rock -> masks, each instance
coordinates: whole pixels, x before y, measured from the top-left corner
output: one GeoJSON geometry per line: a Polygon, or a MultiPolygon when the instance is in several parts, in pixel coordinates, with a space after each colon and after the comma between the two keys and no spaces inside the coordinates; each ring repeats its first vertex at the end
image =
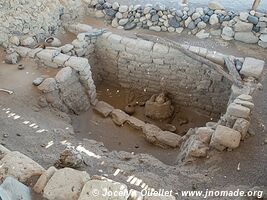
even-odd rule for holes
{"type": "Polygon", "coordinates": [[[28,37],[24,39],[19,43],[23,46],[32,47],[37,44],[36,43],[36,42],[33,37],[28,37]]]}
{"type": "Polygon", "coordinates": [[[97,101],[99,102],[95,105],[94,110],[95,110],[105,117],[108,117],[109,115],[114,109],[112,106],[107,103],[102,101],[97,101]]]}
{"type": "MultiPolygon", "coordinates": [[[[238,147],[240,143],[241,138],[241,134],[237,131],[225,126],[218,125],[213,135],[212,136],[210,145],[213,147],[217,148],[217,145],[215,144],[218,144],[228,148],[234,149],[238,147]]],[[[220,150],[221,150],[221,148],[217,149],[220,150]]]]}
{"type": "Polygon", "coordinates": [[[152,22],[157,22],[159,19],[159,15],[156,14],[152,16],[151,19],[152,22]]]}
{"type": "Polygon", "coordinates": [[[255,25],[257,25],[258,21],[259,23],[259,18],[255,16],[249,15],[247,19],[249,22],[255,25]]]}
{"type": "Polygon", "coordinates": [[[267,42],[267,34],[261,34],[260,36],[260,40],[264,42],[267,42]]]}
{"type": "Polygon", "coordinates": [[[142,121],[132,116],[131,116],[127,118],[127,123],[132,127],[139,130],[143,130],[141,129],[145,126],[145,122],[142,121]]]}
{"type": "Polygon", "coordinates": [[[192,20],[195,20],[201,17],[201,14],[197,12],[192,15],[192,20]]]}
{"type": "Polygon", "coordinates": [[[124,26],[124,30],[130,30],[134,29],[137,25],[135,22],[129,22],[124,26]]]}
{"type": "Polygon", "coordinates": [[[18,46],[20,45],[20,41],[18,37],[16,36],[12,36],[12,38],[11,36],[9,40],[10,42],[10,43],[15,45],[18,46]]]}
{"type": "Polygon", "coordinates": [[[246,22],[249,15],[249,13],[245,12],[240,12],[239,16],[240,20],[245,21],[246,22]]]}
{"type": "Polygon", "coordinates": [[[44,78],[43,77],[39,77],[34,80],[33,81],[33,85],[38,86],[44,81],[44,78]]]}
{"type": "Polygon", "coordinates": [[[240,21],[238,21],[234,26],[235,31],[238,32],[250,32],[252,30],[253,26],[253,24],[240,21]]]}
{"type": "Polygon", "coordinates": [[[45,93],[47,93],[58,89],[58,87],[55,79],[53,78],[46,78],[38,87],[38,89],[45,93]]]}
{"type": "Polygon", "coordinates": [[[33,190],[37,193],[42,193],[43,191],[43,190],[50,179],[54,174],[57,170],[53,165],[52,167],[51,167],[44,172],[39,178],[33,188],[33,190]]]}
{"type": "Polygon", "coordinates": [[[207,152],[209,148],[209,147],[199,140],[198,140],[196,135],[191,135],[184,143],[181,147],[181,151],[179,155],[178,156],[178,160],[184,161],[192,159],[192,157],[195,158],[205,157],[207,156],[207,152]]]}
{"type": "Polygon", "coordinates": [[[145,125],[142,129],[142,130],[145,135],[148,142],[152,143],[152,144],[157,142],[157,141],[156,137],[159,136],[161,129],[158,127],[154,125],[150,124],[145,124],[145,125]]]}
{"type": "Polygon", "coordinates": [[[204,22],[202,21],[198,23],[197,26],[199,29],[203,29],[208,25],[204,22]]]}
{"type": "Polygon", "coordinates": [[[59,84],[62,83],[66,82],[67,81],[71,78],[72,74],[72,70],[73,71],[71,67],[67,67],[63,68],[59,71],[55,77],[55,79],[59,84]]]}
{"type": "Polygon", "coordinates": [[[243,101],[246,101],[253,102],[253,99],[251,95],[243,94],[240,95],[236,98],[239,99],[243,101]]]}
{"type": "Polygon", "coordinates": [[[246,107],[252,110],[254,107],[255,106],[254,103],[248,101],[244,101],[239,99],[235,99],[234,102],[235,103],[246,107]]]}
{"type": "Polygon", "coordinates": [[[105,12],[107,16],[114,17],[116,15],[117,11],[111,8],[107,9],[106,8],[105,12]]]}
{"type": "Polygon", "coordinates": [[[159,135],[156,136],[157,140],[162,144],[175,148],[180,146],[182,139],[182,137],[174,133],[167,131],[161,131],[160,130],[159,135]]]}
{"type": "Polygon", "coordinates": [[[124,184],[112,181],[98,180],[89,180],[84,186],[78,200],[103,200],[107,199],[112,200],[127,200],[128,196],[128,190],[126,185],[124,184]],[[107,197],[107,195],[105,198],[105,194],[109,194],[111,195],[107,197]],[[120,195],[117,194],[122,194],[120,195]]]}
{"type": "Polygon", "coordinates": [[[150,29],[148,30],[159,32],[161,31],[161,27],[159,26],[152,26],[148,28],[150,29]]]}
{"type": "Polygon", "coordinates": [[[119,25],[123,26],[129,21],[126,17],[126,19],[120,19],[119,21],[119,25]]]}
{"type": "Polygon", "coordinates": [[[126,106],[124,110],[128,115],[133,115],[135,112],[135,106],[130,104],[126,106]]]}
{"type": "Polygon", "coordinates": [[[118,2],[114,2],[112,5],[112,7],[114,10],[118,10],[120,6],[118,2]]]}
{"type": "Polygon", "coordinates": [[[235,33],[231,27],[227,26],[225,27],[224,27],[222,31],[222,35],[227,36],[229,38],[233,39],[233,37],[235,34],[235,33]]]}
{"type": "Polygon", "coordinates": [[[204,39],[209,37],[209,33],[206,33],[205,30],[203,30],[199,31],[196,35],[199,39],[204,39]]]}
{"type": "Polygon", "coordinates": [[[248,132],[250,126],[250,122],[249,121],[242,118],[238,118],[235,123],[233,127],[233,129],[239,132],[240,134],[241,132],[241,139],[244,140],[248,132]]]}
{"type": "Polygon", "coordinates": [[[70,67],[76,70],[76,71],[80,71],[79,72],[84,70],[84,69],[89,67],[90,69],[90,66],[87,59],[85,58],[72,56],[66,63],[65,61],[65,66],[70,67]]]}
{"type": "Polygon", "coordinates": [[[205,127],[199,127],[201,128],[197,128],[196,132],[196,136],[199,141],[203,142],[203,143],[208,145],[210,142],[212,135],[214,132],[215,131],[211,128],[205,127]]]}
{"type": "Polygon", "coordinates": [[[124,13],[128,11],[128,6],[126,5],[121,5],[119,8],[119,12],[124,13]]]}
{"type": "Polygon", "coordinates": [[[114,109],[111,113],[111,116],[114,123],[120,126],[122,126],[127,120],[129,116],[129,115],[124,112],[123,111],[118,109],[114,109]]]}
{"type": "Polygon", "coordinates": [[[251,76],[256,78],[260,78],[262,74],[265,62],[264,61],[249,57],[246,57],[241,70],[240,73],[248,77],[251,76]]]}
{"type": "Polygon", "coordinates": [[[187,28],[191,30],[195,29],[196,26],[195,25],[193,21],[192,21],[189,23],[187,28]]]}
{"type": "Polygon", "coordinates": [[[86,182],[90,181],[90,176],[84,171],[79,171],[69,168],[65,168],[63,169],[57,170],[48,182],[44,189],[43,196],[48,199],[60,199],[69,200],[78,199],[81,191],[86,182]]]}
{"type": "Polygon", "coordinates": [[[258,45],[262,47],[263,48],[267,48],[267,42],[264,42],[260,40],[258,43],[258,45]]]}
{"type": "Polygon", "coordinates": [[[235,117],[244,118],[246,119],[249,118],[250,113],[250,109],[244,106],[238,104],[232,103],[228,106],[227,110],[227,114],[235,117]]]}
{"type": "Polygon", "coordinates": [[[183,32],[184,28],[182,27],[180,27],[176,29],[176,32],[179,34],[183,32]]]}
{"type": "Polygon", "coordinates": [[[61,47],[62,54],[63,53],[67,53],[71,51],[74,47],[72,44],[65,44],[65,45],[61,47]]]}
{"type": "Polygon", "coordinates": [[[209,20],[209,22],[211,25],[215,25],[219,23],[219,20],[217,14],[213,14],[213,16],[212,14],[209,20]]]}
{"type": "Polygon", "coordinates": [[[7,177],[1,185],[0,188],[0,199],[7,200],[31,200],[31,192],[29,188],[25,185],[21,183],[12,177],[7,177]],[[6,194],[4,195],[3,196],[3,191],[6,194]]]}
{"type": "Polygon", "coordinates": [[[175,17],[173,17],[169,19],[169,24],[171,27],[178,28],[180,27],[180,23],[177,21],[175,17]]]}
{"type": "Polygon", "coordinates": [[[148,14],[152,9],[152,6],[146,6],[144,9],[144,14],[148,14]]]}
{"type": "Polygon", "coordinates": [[[0,159],[0,164],[2,167],[0,169],[0,174],[1,180],[4,180],[6,177],[11,176],[24,183],[32,177],[35,176],[39,176],[43,173],[44,169],[38,164],[26,156],[17,151],[13,151],[4,156],[4,157],[1,161],[0,159]]]}
{"type": "Polygon", "coordinates": [[[81,153],[75,149],[68,147],[70,148],[66,148],[61,154],[60,152],[60,158],[56,161],[55,165],[57,168],[61,168],[68,167],[76,169],[77,168],[81,167],[83,163],[83,159],[81,153]]]}
{"type": "Polygon", "coordinates": [[[259,40],[260,39],[251,32],[236,32],[235,35],[235,40],[250,44],[253,44],[258,42],[259,40]]]}
{"type": "Polygon", "coordinates": [[[2,145],[0,145],[0,160],[6,155],[11,152],[11,151],[6,148],[2,145]]]}
{"type": "Polygon", "coordinates": [[[20,59],[20,55],[16,52],[12,52],[12,53],[7,54],[5,59],[5,63],[10,64],[17,64],[18,63],[20,59]]]}
{"type": "Polygon", "coordinates": [[[209,9],[214,10],[224,10],[224,7],[217,1],[211,1],[210,3],[209,1],[208,7],[209,9]]]}
{"type": "Polygon", "coordinates": [[[112,25],[111,23],[112,27],[117,28],[119,26],[118,21],[117,17],[116,19],[115,17],[112,21],[112,25]]]}
{"type": "Polygon", "coordinates": [[[192,21],[191,17],[188,17],[185,21],[185,27],[189,27],[188,26],[192,21]]]}

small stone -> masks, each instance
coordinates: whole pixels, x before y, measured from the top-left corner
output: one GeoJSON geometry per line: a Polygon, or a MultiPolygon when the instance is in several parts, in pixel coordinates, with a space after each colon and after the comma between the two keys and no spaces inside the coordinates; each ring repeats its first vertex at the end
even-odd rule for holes
{"type": "Polygon", "coordinates": [[[238,21],[234,26],[235,31],[240,32],[250,32],[252,30],[253,26],[253,24],[240,21],[238,21]]]}
{"type": "Polygon", "coordinates": [[[259,18],[255,16],[249,15],[247,19],[249,22],[255,25],[259,22],[259,18]]]}
{"type": "Polygon", "coordinates": [[[129,22],[124,26],[124,30],[130,30],[134,29],[137,25],[137,24],[133,22],[129,22]]]}
{"type": "Polygon", "coordinates": [[[196,26],[192,20],[188,25],[188,27],[187,28],[191,30],[195,29],[196,26]]]}
{"type": "Polygon", "coordinates": [[[214,25],[219,23],[219,20],[217,14],[214,14],[210,17],[209,22],[211,25],[214,25]]]}
{"type": "Polygon", "coordinates": [[[119,25],[123,26],[130,20],[126,19],[123,19],[119,20],[119,25]]]}
{"type": "Polygon", "coordinates": [[[199,29],[203,29],[208,25],[204,22],[202,21],[198,23],[197,26],[199,29]]]}
{"type": "Polygon", "coordinates": [[[170,26],[174,27],[175,28],[179,28],[180,26],[180,24],[175,17],[171,17],[173,18],[170,18],[169,22],[170,26]]]}
{"type": "Polygon", "coordinates": [[[4,133],[3,136],[4,138],[8,138],[9,136],[9,134],[8,133],[4,133]]]}
{"type": "Polygon", "coordinates": [[[77,168],[81,167],[83,163],[83,159],[81,153],[75,149],[73,148],[67,148],[60,154],[60,158],[56,161],[55,166],[61,168],[67,167],[74,168],[74,169],[77,168]]]}
{"type": "Polygon", "coordinates": [[[239,16],[240,20],[245,21],[246,22],[249,15],[249,13],[245,12],[240,12],[239,16]]]}
{"type": "Polygon", "coordinates": [[[34,80],[33,81],[33,85],[38,86],[44,81],[44,78],[43,77],[39,77],[34,80]]]}
{"type": "Polygon", "coordinates": [[[95,110],[105,117],[108,117],[109,115],[114,109],[112,106],[107,103],[103,101],[97,101],[99,102],[95,105],[94,110],[95,110]]]}
{"type": "Polygon", "coordinates": [[[267,42],[267,34],[261,34],[260,36],[260,40],[264,42],[267,42]]]}
{"type": "Polygon", "coordinates": [[[155,32],[160,32],[161,31],[161,27],[159,26],[152,26],[148,28],[150,29],[148,30],[157,31],[155,32]]]}
{"type": "Polygon", "coordinates": [[[119,12],[124,13],[128,11],[128,6],[126,5],[121,5],[119,8],[119,12]]]}
{"type": "Polygon", "coordinates": [[[263,48],[267,48],[267,42],[262,42],[264,41],[259,40],[258,45],[262,47],[263,48]]]}
{"type": "Polygon", "coordinates": [[[114,2],[112,5],[112,7],[114,10],[118,10],[120,6],[118,2],[114,2]]]}
{"type": "Polygon", "coordinates": [[[242,118],[238,118],[235,123],[233,127],[233,129],[241,133],[241,140],[244,140],[248,132],[249,126],[250,128],[250,123],[249,121],[242,118]]]}
{"type": "Polygon", "coordinates": [[[16,52],[12,52],[12,53],[7,54],[5,59],[5,63],[10,64],[14,64],[18,63],[20,59],[20,55],[16,52]]]}

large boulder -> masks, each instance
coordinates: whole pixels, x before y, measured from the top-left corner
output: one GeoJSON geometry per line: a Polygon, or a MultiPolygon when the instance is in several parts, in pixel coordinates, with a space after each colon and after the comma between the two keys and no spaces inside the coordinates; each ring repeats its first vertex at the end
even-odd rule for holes
{"type": "Polygon", "coordinates": [[[45,187],[44,190],[43,196],[48,199],[55,200],[77,200],[82,189],[86,182],[90,180],[90,178],[89,174],[83,171],[80,171],[69,168],[66,168],[56,171],[45,187]]]}
{"type": "Polygon", "coordinates": [[[218,125],[213,135],[212,136],[210,145],[213,147],[214,147],[219,150],[223,150],[224,148],[222,147],[225,147],[233,149],[238,147],[240,143],[241,137],[241,136],[240,132],[237,131],[225,126],[218,125]]]}
{"type": "Polygon", "coordinates": [[[240,73],[248,77],[251,76],[256,78],[260,78],[262,74],[265,62],[261,60],[249,57],[246,57],[241,70],[240,73]]]}
{"type": "Polygon", "coordinates": [[[0,159],[0,167],[1,165],[0,172],[0,179],[3,181],[6,177],[11,176],[19,180],[19,181],[24,183],[34,176],[39,176],[44,172],[44,168],[42,167],[37,163],[28,157],[23,154],[19,153],[21,152],[14,151],[14,152],[7,153],[1,161],[0,159]]]}

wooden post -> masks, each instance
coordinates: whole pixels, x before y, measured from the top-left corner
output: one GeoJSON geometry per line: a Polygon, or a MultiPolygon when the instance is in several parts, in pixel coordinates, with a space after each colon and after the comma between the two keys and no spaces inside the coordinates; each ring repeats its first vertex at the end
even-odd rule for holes
{"type": "Polygon", "coordinates": [[[256,11],[258,7],[261,0],[254,0],[253,7],[252,5],[252,10],[256,11]]]}

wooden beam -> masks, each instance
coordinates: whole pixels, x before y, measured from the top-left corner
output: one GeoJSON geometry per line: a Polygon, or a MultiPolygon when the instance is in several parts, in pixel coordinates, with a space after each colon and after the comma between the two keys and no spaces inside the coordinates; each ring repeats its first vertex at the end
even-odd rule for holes
{"type": "Polygon", "coordinates": [[[145,40],[151,41],[153,42],[162,44],[178,50],[180,51],[189,57],[202,63],[210,67],[215,70],[220,74],[230,81],[231,83],[235,83],[235,82],[232,76],[226,72],[224,70],[221,66],[213,62],[198,55],[188,50],[178,43],[175,42],[171,40],[167,39],[160,38],[156,36],[144,34],[136,34],[136,36],[145,40]]]}
{"type": "Polygon", "coordinates": [[[253,7],[252,5],[252,10],[256,11],[259,5],[261,0],[254,0],[253,7]]]}

